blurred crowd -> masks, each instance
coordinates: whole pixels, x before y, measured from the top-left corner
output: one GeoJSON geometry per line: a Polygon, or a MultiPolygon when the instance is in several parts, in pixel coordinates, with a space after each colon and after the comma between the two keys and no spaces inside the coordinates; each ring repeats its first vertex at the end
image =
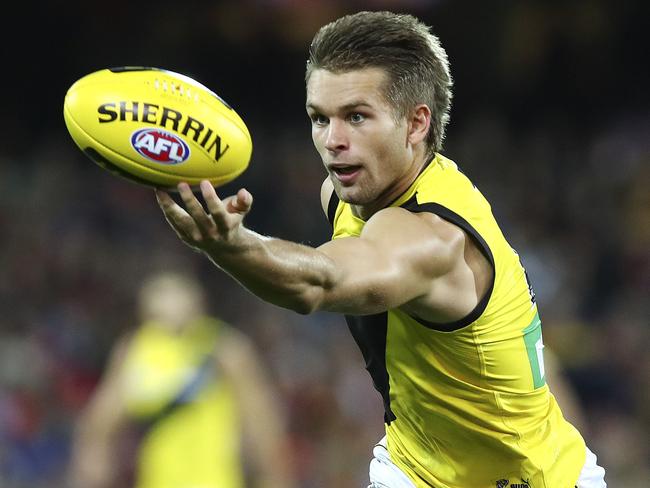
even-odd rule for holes
{"type": "MultiPolygon", "coordinates": [[[[342,318],[332,314],[299,315],[262,303],[179,242],[162,217],[151,190],[114,177],[84,158],[64,130],[61,111],[66,86],[89,71],[119,64],[157,65],[193,75],[231,102],[248,123],[255,144],[250,170],[220,191],[223,195],[245,185],[256,200],[247,224],[259,232],[318,246],[329,238],[329,228],[320,208],[319,189],[325,174],[311,145],[304,103],[302,72],[308,42],[318,26],[345,12],[365,8],[385,8],[415,13],[431,24],[448,51],[456,83],[455,98],[444,154],[458,163],[490,201],[508,239],[522,257],[538,296],[546,346],[554,353],[579,402],[581,431],[606,470],[611,487],[642,488],[650,482],[650,198],[650,105],[647,98],[648,68],[642,56],[641,2],[610,2],[597,0],[492,2],[402,1],[335,2],[250,0],[239,2],[188,2],[191,19],[166,11],[163,1],[140,33],[126,32],[109,43],[93,38],[113,20],[88,1],[57,25],[75,28],[83,43],[66,34],[44,66],[60,65],[59,80],[46,88],[43,117],[29,117],[31,100],[17,98],[6,102],[17,117],[1,119],[0,174],[0,403],[0,486],[4,488],[64,488],[73,424],[99,380],[115,338],[135,326],[134,295],[144,275],[167,264],[182,265],[198,275],[210,295],[212,311],[251,337],[270,373],[287,419],[292,468],[301,488],[365,486],[371,448],[383,431],[381,404],[342,318]]],[[[146,7],[113,1],[114,16],[146,14],[146,7]]],[[[31,69],[26,63],[24,88],[34,87],[31,69]]],[[[116,459],[116,469],[130,469],[127,449],[124,459],[116,459]]]]}

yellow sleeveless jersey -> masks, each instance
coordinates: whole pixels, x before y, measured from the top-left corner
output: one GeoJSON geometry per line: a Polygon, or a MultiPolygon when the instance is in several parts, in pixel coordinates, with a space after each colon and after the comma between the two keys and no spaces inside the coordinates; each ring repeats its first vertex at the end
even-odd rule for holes
{"type": "MultiPolygon", "coordinates": [[[[363,354],[374,384],[384,401],[388,449],[392,459],[418,487],[459,488],[566,488],[574,486],[585,460],[585,444],[577,430],[564,419],[556,402],[545,383],[541,326],[534,295],[518,256],[507,242],[493,216],[489,203],[452,161],[437,154],[407,191],[391,205],[415,212],[431,212],[463,229],[477,244],[494,268],[494,280],[485,297],[467,317],[452,324],[436,324],[425,322],[396,309],[370,316],[346,316],[349,327],[363,354]]],[[[365,222],[353,215],[351,207],[333,195],[327,212],[334,229],[333,239],[360,235],[365,222]]]]}
{"type": "Polygon", "coordinates": [[[208,317],[176,335],[153,323],[148,323],[139,328],[132,339],[124,360],[121,390],[130,416],[145,427],[145,434],[139,447],[135,478],[135,488],[241,488],[245,487],[240,455],[240,425],[234,398],[228,383],[220,377],[211,355],[222,324],[208,317]]]}

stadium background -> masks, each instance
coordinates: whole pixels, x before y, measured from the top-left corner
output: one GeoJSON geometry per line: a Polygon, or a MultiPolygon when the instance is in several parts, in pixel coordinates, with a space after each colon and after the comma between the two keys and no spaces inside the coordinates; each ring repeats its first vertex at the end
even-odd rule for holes
{"type": "Polygon", "coordinates": [[[415,13],[432,25],[449,53],[456,95],[444,154],[459,162],[493,204],[494,211],[528,269],[538,295],[547,345],[559,358],[583,408],[580,424],[589,444],[607,468],[610,487],[646,487],[650,478],[650,340],[648,295],[650,280],[650,134],[645,2],[596,0],[430,1],[241,0],[234,2],[107,1],[16,2],[3,7],[0,159],[0,487],[62,488],[72,424],[100,375],[113,339],[134,324],[133,294],[141,278],[161,263],[179,260],[196,271],[211,290],[214,311],[252,335],[267,362],[285,409],[300,487],[363,487],[371,445],[382,430],[380,405],[342,320],[328,313],[304,317],[261,303],[181,245],[166,225],[149,190],[112,177],[84,158],[66,133],[61,112],[65,90],[75,79],[100,68],[124,65],[158,66],[191,75],[216,91],[238,110],[250,127],[255,146],[251,168],[222,194],[245,185],[257,199],[247,223],[257,231],[316,245],[328,239],[328,228],[319,208],[318,190],[324,174],[311,143],[304,108],[303,68],[309,40],[319,26],[341,14],[362,9],[387,9],[415,13]]]}

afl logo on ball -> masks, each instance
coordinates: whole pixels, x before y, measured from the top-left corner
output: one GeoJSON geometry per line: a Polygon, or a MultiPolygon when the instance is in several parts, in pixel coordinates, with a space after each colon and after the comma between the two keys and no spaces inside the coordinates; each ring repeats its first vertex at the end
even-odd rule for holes
{"type": "Polygon", "coordinates": [[[178,136],[164,130],[152,128],[146,128],[135,131],[131,137],[131,145],[139,154],[150,160],[160,164],[171,165],[182,163],[188,159],[190,155],[190,150],[188,145],[178,136]]]}

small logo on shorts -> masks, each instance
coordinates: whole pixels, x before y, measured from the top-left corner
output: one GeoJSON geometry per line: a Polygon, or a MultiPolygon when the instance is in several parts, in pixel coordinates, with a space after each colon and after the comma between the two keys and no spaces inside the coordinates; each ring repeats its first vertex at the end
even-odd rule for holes
{"type": "Polygon", "coordinates": [[[510,485],[510,488],[530,488],[530,485],[528,481],[524,480],[523,479],[521,483],[514,483],[510,485]]]}
{"type": "Polygon", "coordinates": [[[519,483],[514,483],[510,484],[510,481],[507,479],[500,479],[495,482],[495,488],[507,488],[505,487],[514,488],[530,488],[530,485],[529,481],[522,479],[523,480],[519,483]]]}

